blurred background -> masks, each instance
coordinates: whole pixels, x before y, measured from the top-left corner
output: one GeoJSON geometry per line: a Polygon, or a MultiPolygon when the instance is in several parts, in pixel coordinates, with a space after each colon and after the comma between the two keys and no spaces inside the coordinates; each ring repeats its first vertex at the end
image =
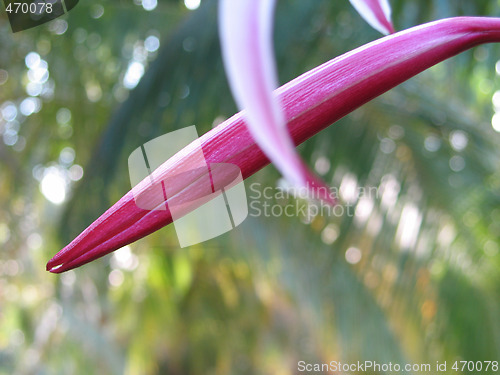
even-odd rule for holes
{"type": "MultiPolygon", "coordinates": [[[[500,360],[500,46],[486,44],[439,64],[352,113],[299,147],[301,155],[340,193],[341,205],[353,207],[350,215],[250,217],[235,230],[213,240],[181,250],[173,227],[168,227],[81,268],[56,276],[45,271],[45,262],[130,189],[127,162],[128,154],[148,140],[195,123],[200,135],[236,112],[223,72],[218,39],[215,0],[82,0],[70,13],[42,26],[13,34],[3,10],[0,23],[0,374],[296,374],[298,360],[310,363],[369,360],[385,363],[430,363],[460,360],[500,360]],[[357,194],[363,188],[375,194],[357,194]]],[[[276,14],[275,43],[281,83],[353,48],[379,38],[346,1],[308,0],[279,0],[276,14]]],[[[500,0],[393,1],[393,20],[398,30],[441,18],[464,15],[500,16],[500,0]]],[[[271,165],[247,180],[245,185],[278,186],[280,176],[271,165]]],[[[294,204],[293,198],[270,202],[277,205],[294,204]]]]}

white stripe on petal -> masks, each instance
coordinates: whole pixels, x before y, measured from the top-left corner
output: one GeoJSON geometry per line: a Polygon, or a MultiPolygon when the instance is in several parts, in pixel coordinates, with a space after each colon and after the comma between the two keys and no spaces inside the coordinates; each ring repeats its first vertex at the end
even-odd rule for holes
{"type": "Polygon", "coordinates": [[[368,23],[375,29],[383,34],[389,34],[394,32],[394,30],[391,19],[391,8],[388,0],[349,0],[352,5],[365,20],[368,23]]]}
{"type": "Polygon", "coordinates": [[[266,155],[275,165],[290,183],[298,187],[315,186],[322,185],[306,168],[297,153],[287,128],[284,114],[281,105],[276,98],[273,90],[278,87],[278,83],[273,50],[272,35],[275,0],[219,0],[219,30],[223,59],[230,87],[237,104],[241,110],[245,110],[245,117],[248,129],[259,146],[266,155]]]}

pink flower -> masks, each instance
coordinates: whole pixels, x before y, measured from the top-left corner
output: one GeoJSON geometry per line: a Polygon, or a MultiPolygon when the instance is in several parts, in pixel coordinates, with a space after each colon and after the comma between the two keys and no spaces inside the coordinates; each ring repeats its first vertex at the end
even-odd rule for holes
{"type": "MultiPolygon", "coordinates": [[[[303,183],[309,176],[294,154],[290,152],[290,144],[299,144],[368,101],[426,69],[465,50],[482,43],[500,42],[500,18],[462,17],[442,20],[426,24],[385,37],[358,48],[332,60],[300,76],[276,90],[270,99],[277,104],[262,103],[270,112],[265,115],[256,113],[253,118],[276,121],[280,128],[269,142],[281,142],[275,147],[286,152],[287,161],[281,161],[278,167],[287,178],[303,183]],[[280,136],[287,138],[288,133],[291,138],[287,144],[274,138],[280,136]],[[289,160],[293,161],[290,167],[286,164],[289,160]],[[282,108],[282,116],[277,112],[282,108]]],[[[196,176],[184,174],[170,182],[177,193],[166,201],[167,209],[155,211],[142,210],[136,206],[133,191],[129,192],[47,263],[47,270],[57,273],[71,269],[91,261],[149,234],[172,222],[168,205],[190,198],[186,191],[196,194],[196,176]]],[[[239,167],[245,179],[269,163],[271,158],[281,158],[275,153],[268,157],[254,139],[255,129],[248,130],[248,110],[237,114],[201,137],[200,141],[207,163],[231,163],[239,167]]],[[[193,162],[196,147],[188,146],[163,164],[153,172],[155,180],[166,180],[178,169],[193,162]]],[[[145,183],[138,191],[147,199],[149,193],[145,183]]],[[[261,87],[265,96],[267,88],[262,81],[250,90],[261,87]]],[[[261,9],[265,17],[270,17],[270,9],[261,9]]],[[[254,65],[250,62],[248,75],[254,74],[254,65]]],[[[239,99],[259,102],[259,98],[239,99]]],[[[254,46],[255,50],[266,49],[261,46],[254,46]]]]}

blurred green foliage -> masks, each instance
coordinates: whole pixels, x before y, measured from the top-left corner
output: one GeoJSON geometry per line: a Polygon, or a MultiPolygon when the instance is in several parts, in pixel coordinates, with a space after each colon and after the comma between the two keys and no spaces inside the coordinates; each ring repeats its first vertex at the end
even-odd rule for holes
{"type": "MultiPolygon", "coordinates": [[[[371,360],[381,363],[431,363],[458,360],[500,360],[500,203],[499,134],[492,129],[491,118],[500,107],[500,48],[496,45],[481,46],[436,66],[359,109],[299,147],[301,154],[332,186],[340,188],[341,206],[352,208],[353,215],[286,217],[249,217],[238,229],[202,244],[179,250],[173,229],[168,227],[86,267],[55,276],[45,272],[45,262],[129,189],[127,157],[139,145],[159,135],[196,123],[201,134],[236,111],[224,76],[217,37],[216,0],[204,0],[198,10],[189,11],[181,0],[161,0],[153,11],[146,11],[139,0],[103,0],[92,3],[83,2],[61,19],[12,35],[4,11],[0,17],[0,348],[0,374],[296,374],[298,361],[315,362],[371,360]],[[360,187],[375,193],[362,196],[352,195],[360,187]],[[49,194],[57,186],[58,195],[49,194]]],[[[327,60],[379,37],[345,1],[283,0],[277,3],[275,40],[280,79],[283,83],[327,60]]],[[[500,16],[500,1],[392,1],[397,30],[441,18],[462,15],[500,16]]],[[[247,180],[247,184],[277,185],[279,176],[272,165],[247,180]]],[[[278,200],[271,204],[292,204],[278,200]]]]}

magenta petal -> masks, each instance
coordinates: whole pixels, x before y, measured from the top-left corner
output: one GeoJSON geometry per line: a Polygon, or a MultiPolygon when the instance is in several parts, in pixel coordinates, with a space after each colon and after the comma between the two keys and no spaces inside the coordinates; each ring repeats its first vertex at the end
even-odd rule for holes
{"type": "MultiPolygon", "coordinates": [[[[483,43],[500,42],[500,18],[462,17],[437,21],[397,33],[360,47],[328,62],[296,78],[274,92],[284,105],[287,125],[295,145],[301,143],[365,103],[430,67],[463,51],[483,43]]],[[[169,211],[149,211],[138,208],[134,200],[134,194],[129,192],[47,263],[47,270],[56,273],[60,273],[92,261],[141,238],[171,223],[173,218],[169,211]]],[[[202,136],[200,141],[207,163],[230,163],[239,167],[244,178],[249,177],[268,164],[269,160],[249,133],[243,116],[240,112],[202,136]]],[[[177,175],[176,171],[193,162],[194,148],[188,146],[153,172],[155,180],[162,181],[177,175]]],[[[177,200],[187,196],[183,192],[195,187],[196,176],[187,176],[183,174],[181,178],[176,178],[171,182],[179,193],[177,200]]]]}
{"type": "Polygon", "coordinates": [[[394,30],[391,19],[391,8],[388,0],[349,0],[353,6],[369,25],[378,31],[385,35],[394,33],[394,30]]]}
{"type": "Polygon", "coordinates": [[[287,128],[282,103],[273,92],[278,86],[273,50],[272,35],[273,16],[275,0],[220,0],[219,5],[219,28],[223,58],[230,86],[239,108],[243,110],[249,131],[259,147],[290,183],[299,188],[306,188],[314,198],[325,199],[328,203],[333,203],[329,195],[322,195],[318,192],[328,190],[322,181],[312,174],[299,157],[287,128]]]}

